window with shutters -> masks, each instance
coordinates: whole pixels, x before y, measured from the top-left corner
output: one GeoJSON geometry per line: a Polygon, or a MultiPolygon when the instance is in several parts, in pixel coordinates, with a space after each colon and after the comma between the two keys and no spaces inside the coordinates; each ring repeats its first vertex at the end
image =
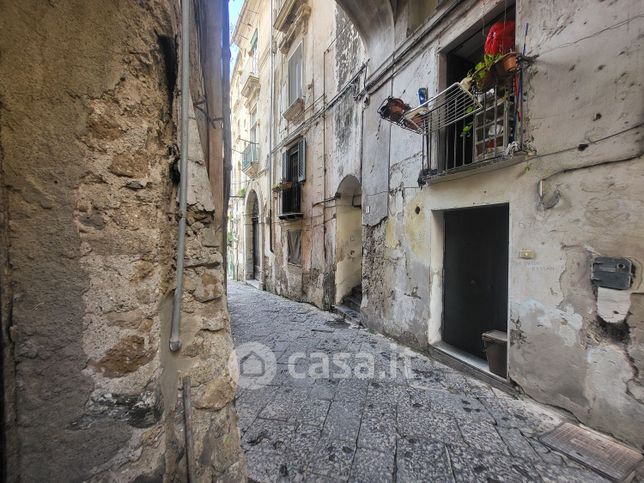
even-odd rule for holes
{"type": "Polygon", "coordinates": [[[301,207],[302,186],[306,176],[306,143],[303,137],[283,153],[282,162],[281,204],[281,210],[280,219],[302,217],[301,207]]]}
{"type": "Polygon", "coordinates": [[[288,102],[289,106],[302,97],[302,43],[295,50],[288,61],[288,102]]]}
{"type": "Polygon", "coordinates": [[[253,73],[258,73],[258,51],[257,47],[258,41],[258,31],[259,30],[255,29],[251,42],[250,46],[249,55],[251,59],[251,68],[253,73]]]}

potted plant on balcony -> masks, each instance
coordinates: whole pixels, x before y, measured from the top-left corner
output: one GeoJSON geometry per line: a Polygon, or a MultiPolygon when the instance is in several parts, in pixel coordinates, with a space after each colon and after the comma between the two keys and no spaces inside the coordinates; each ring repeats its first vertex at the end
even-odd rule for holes
{"type": "Polygon", "coordinates": [[[504,79],[509,77],[513,75],[518,69],[517,54],[516,52],[508,52],[497,59],[495,63],[495,69],[497,74],[500,79],[504,79]]]}
{"type": "Polygon", "coordinates": [[[280,183],[280,187],[283,191],[284,190],[292,188],[293,184],[293,181],[291,180],[282,179],[280,183]]]}
{"type": "Polygon", "coordinates": [[[273,193],[279,193],[282,189],[281,183],[276,183],[276,184],[272,186],[272,189],[273,193]]]}
{"type": "Polygon", "coordinates": [[[468,73],[468,77],[472,79],[476,87],[478,92],[485,92],[494,86],[497,81],[497,74],[495,68],[495,64],[499,57],[498,55],[485,54],[482,60],[476,64],[473,70],[468,73]]]}

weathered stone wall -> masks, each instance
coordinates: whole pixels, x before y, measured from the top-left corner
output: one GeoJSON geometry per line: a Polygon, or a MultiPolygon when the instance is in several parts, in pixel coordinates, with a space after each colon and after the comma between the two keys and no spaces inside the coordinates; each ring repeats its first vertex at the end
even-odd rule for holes
{"type": "MultiPolygon", "coordinates": [[[[512,166],[485,173],[473,171],[468,176],[418,188],[416,181],[421,164],[420,137],[380,121],[376,112],[381,100],[392,93],[414,103],[417,88],[427,86],[432,94],[444,88],[442,53],[466,31],[481,24],[481,17],[492,18],[504,2],[463,2],[426,33],[421,42],[398,60],[395,76],[380,77],[370,90],[371,102],[363,116],[363,220],[365,231],[363,313],[367,325],[421,349],[441,340],[443,265],[442,210],[508,202],[510,211],[509,312],[510,338],[509,375],[522,389],[538,400],[567,409],[582,421],[641,447],[644,441],[634,422],[644,420],[641,341],[642,328],[640,267],[644,261],[642,235],[644,231],[642,183],[641,108],[644,104],[639,68],[642,64],[641,34],[644,28],[637,1],[623,0],[609,4],[600,2],[591,7],[581,1],[558,3],[517,2],[517,26],[530,25],[526,52],[537,59],[526,71],[527,135],[538,153],[512,166]],[[627,315],[618,325],[606,322],[597,311],[597,292],[590,282],[591,260],[595,255],[628,257],[636,264],[636,277],[620,308],[627,315]],[[519,249],[533,249],[534,260],[520,259],[519,249]],[[384,200],[370,194],[382,191],[388,194],[384,200]],[[544,196],[538,195],[541,180],[544,196]]],[[[517,28],[517,44],[523,45],[522,28],[517,28]]],[[[452,4],[444,4],[432,23],[452,4]]]]}
{"type": "MultiPolygon", "coordinates": [[[[246,6],[254,13],[240,17],[238,29],[242,29],[245,36],[239,36],[241,58],[233,75],[233,103],[238,107],[234,113],[233,138],[238,140],[237,151],[243,150],[248,144],[240,140],[249,138],[249,111],[256,109],[260,127],[259,142],[259,163],[248,179],[240,175],[238,183],[244,183],[245,193],[244,208],[240,210],[245,218],[239,222],[237,256],[245,270],[240,279],[249,278],[252,274],[249,205],[256,196],[259,201],[259,221],[261,250],[259,283],[263,288],[291,298],[327,307],[334,303],[336,258],[335,251],[335,208],[331,200],[343,179],[350,174],[360,179],[360,125],[362,112],[352,99],[360,84],[359,78],[354,87],[345,91],[329,110],[323,112],[324,107],[357,72],[364,58],[364,52],[358,34],[346,17],[337,7],[331,8],[325,0],[310,0],[305,8],[310,8],[310,17],[294,31],[299,32],[286,53],[276,49],[274,59],[273,125],[270,125],[271,94],[270,49],[270,4],[249,2],[246,6]],[[269,189],[281,179],[282,153],[301,137],[306,137],[306,174],[301,203],[302,219],[279,220],[280,196],[269,189]],[[300,120],[288,121],[282,116],[287,107],[288,58],[301,42],[303,49],[303,83],[304,113],[300,120]],[[251,36],[258,26],[258,62],[260,93],[257,99],[248,99],[241,95],[242,78],[251,36]],[[288,263],[287,240],[289,230],[302,230],[301,262],[299,266],[288,263]],[[267,219],[271,211],[273,224],[273,251],[271,246],[267,219]],[[268,160],[271,144],[274,150],[272,169],[268,160]],[[335,132],[347,135],[338,140],[335,132]],[[244,31],[244,22],[252,26],[244,31]]],[[[275,41],[278,46],[284,37],[283,33],[275,32],[275,41]]]]}
{"type": "MultiPolygon", "coordinates": [[[[193,427],[199,477],[243,477],[232,399],[235,385],[227,365],[232,346],[223,290],[222,241],[206,174],[203,149],[193,146],[186,282],[181,353],[171,354],[168,347],[174,278],[174,249],[176,234],[177,84],[178,3],[162,0],[146,2],[65,1],[2,2],[0,73],[4,83],[0,97],[0,129],[3,229],[8,241],[7,266],[2,278],[3,338],[13,345],[4,347],[5,395],[10,394],[12,381],[5,377],[15,370],[15,406],[5,411],[10,440],[17,442],[9,470],[10,481],[92,480],[185,480],[186,469],[180,388],[182,375],[192,376],[193,427]]],[[[192,140],[199,140],[197,128],[192,127],[192,140]]],[[[192,71],[201,76],[198,63],[192,71]]]]}

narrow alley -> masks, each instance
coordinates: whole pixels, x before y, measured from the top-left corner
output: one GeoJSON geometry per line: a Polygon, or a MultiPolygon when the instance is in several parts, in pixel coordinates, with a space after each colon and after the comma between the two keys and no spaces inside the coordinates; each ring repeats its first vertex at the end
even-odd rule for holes
{"type": "Polygon", "coordinates": [[[0,0],[0,483],[81,482],[139,483],[270,482],[644,482],[644,13],[641,0],[146,0],[0,0]]]}
{"type": "Polygon", "coordinates": [[[262,291],[245,284],[230,281],[229,304],[233,336],[240,364],[240,378],[236,403],[249,477],[257,481],[566,481],[604,481],[601,477],[561,455],[548,450],[537,438],[562,422],[562,416],[530,401],[519,399],[363,329],[343,323],[333,314],[262,291]],[[245,367],[245,363],[258,356],[263,359],[261,374],[245,367]],[[263,379],[256,384],[248,383],[254,377],[263,379]]]}

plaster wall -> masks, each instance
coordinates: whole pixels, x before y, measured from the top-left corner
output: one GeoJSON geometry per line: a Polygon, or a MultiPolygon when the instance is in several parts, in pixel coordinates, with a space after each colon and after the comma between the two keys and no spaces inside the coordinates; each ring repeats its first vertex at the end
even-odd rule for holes
{"type": "MultiPolygon", "coordinates": [[[[644,24],[636,1],[622,0],[611,4],[574,1],[565,4],[517,2],[517,25],[530,24],[526,53],[537,58],[526,72],[527,134],[537,154],[516,160],[516,164],[490,172],[470,171],[467,176],[419,188],[416,182],[420,168],[420,137],[379,120],[376,110],[381,100],[391,93],[415,105],[416,89],[427,86],[432,94],[443,88],[444,53],[469,29],[476,29],[484,17],[490,18],[503,2],[462,2],[439,25],[431,29],[409,57],[401,59],[393,77],[375,85],[364,113],[363,165],[365,242],[363,316],[368,326],[421,349],[440,339],[442,314],[442,210],[508,202],[510,209],[509,312],[510,340],[509,375],[524,391],[541,401],[568,409],[584,423],[613,434],[641,448],[644,441],[634,422],[644,420],[641,372],[641,279],[639,268],[628,295],[629,315],[617,326],[598,318],[596,289],[590,284],[590,269],[593,256],[625,256],[640,268],[644,255],[642,207],[642,108],[644,101],[639,68],[643,64],[641,38],[644,24]],[[532,249],[536,257],[530,261],[518,257],[521,249],[532,249]],[[388,196],[372,195],[382,189],[388,196]]],[[[517,42],[522,48],[523,36],[517,33],[517,42]]]]}
{"type": "MultiPolygon", "coordinates": [[[[244,478],[232,400],[236,389],[228,363],[232,348],[223,284],[221,224],[223,192],[211,193],[205,163],[222,165],[220,157],[208,158],[199,114],[192,111],[187,246],[181,353],[170,353],[168,346],[173,291],[176,223],[176,181],[178,101],[177,90],[178,3],[159,0],[142,3],[69,1],[59,2],[2,2],[0,73],[4,83],[0,101],[0,155],[2,178],[3,237],[7,242],[1,285],[3,334],[3,361],[11,364],[12,378],[3,373],[3,388],[11,388],[11,409],[3,415],[13,446],[8,458],[7,481],[149,481],[186,479],[183,416],[180,388],[183,375],[192,376],[193,426],[198,478],[244,478]]],[[[194,41],[192,79],[205,78],[194,41]]],[[[204,88],[196,82],[192,100],[199,100],[204,88]]],[[[200,31],[215,33],[201,24],[200,31]]]]}

